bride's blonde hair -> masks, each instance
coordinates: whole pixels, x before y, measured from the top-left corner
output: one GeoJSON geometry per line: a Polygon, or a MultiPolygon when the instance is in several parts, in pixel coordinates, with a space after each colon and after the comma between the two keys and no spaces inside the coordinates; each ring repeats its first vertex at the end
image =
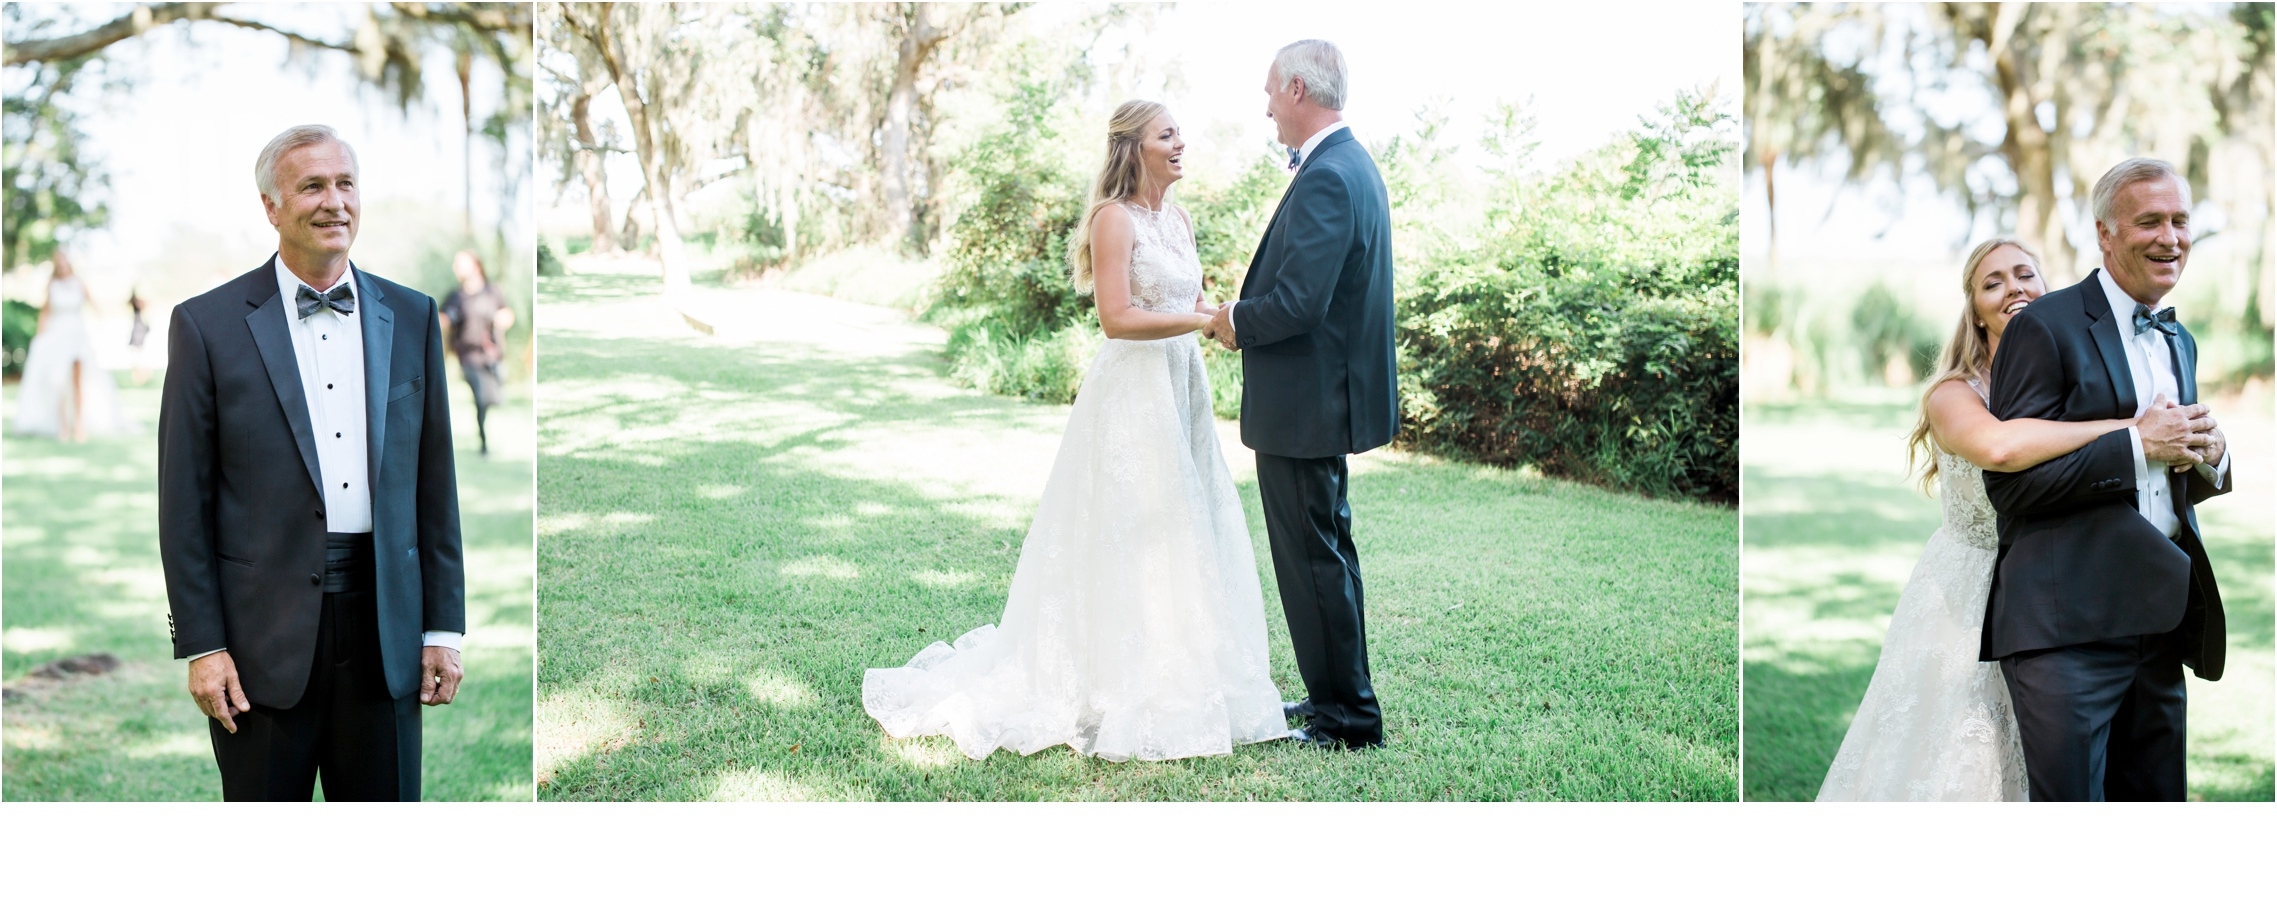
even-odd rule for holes
{"type": "Polygon", "coordinates": [[[1972,250],[1961,273],[1963,307],[1953,332],[1940,353],[1938,369],[1924,389],[1916,425],[1909,436],[1907,447],[1909,472],[1922,460],[1921,485],[1925,492],[1932,491],[1940,469],[1935,451],[1935,441],[1928,412],[1929,397],[1946,381],[1976,381],[1989,387],[1989,370],[1992,354],[1988,328],[1978,321],[1974,305],[1975,272],[1990,253],[2002,247],[2015,247],[2031,259],[2036,270],[2041,262],[2035,251],[2018,239],[2010,236],[1996,236],[1981,243],[1972,250]]]}
{"type": "Polygon", "coordinates": [[[1147,124],[1167,110],[1162,103],[1143,100],[1130,100],[1117,107],[1110,118],[1106,160],[1094,184],[1089,204],[1070,241],[1069,259],[1075,287],[1079,293],[1090,294],[1094,288],[1091,222],[1103,207],[1129,199],[1138,193],[1143,172],[1142,145],[1147,124]]]}

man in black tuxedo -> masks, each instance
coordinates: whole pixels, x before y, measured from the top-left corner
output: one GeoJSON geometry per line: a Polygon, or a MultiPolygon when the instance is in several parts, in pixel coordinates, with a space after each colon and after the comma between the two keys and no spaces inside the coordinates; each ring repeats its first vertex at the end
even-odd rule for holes
{"type": "MultiPolygon", "coordinates": [[[[2230,490],[2226,439],[2206,417],[2184,439],[2158,439],[2131,428],[2106,434],[2080,450],[2017,473],[1985,473],[1987,491],[1999,515],[1999,556],[1984,629],[1981,659],[2001,662],[2020,730],[2032,800],[2182,800],[2185,793],[2185,664],[2206,681],[2220,678],[2225,648],[2223,609],[2195,517],[2194,504],[2230,490]]],[[[1998,417],[2076,421],[2134,417],[2154,405],[2197,403],[2195,341],[2161,302],[2180,279],[2191,245],[2188,184],[2167,163],[2135,157],[2116,166],[2095,185],[2093,202],[2103,266],[2077,285],[2046,294],[2009,322],[1992,367],[1991,410],[1998,417]]]]}
{"type": "Polygon", "coordinates": [[[1361,573],[1352,537],[1345,455],[1378,447],[1390,441],[1398,424],[1390,209],[1385,185],[1370,155],[1341,120],[1347,72],[1341,51],[1327,41],[1305,40],[1282,48],[1267,75],[1268,112],[1296,172],[1249,266],[1238,300],[1221,307],[1208,331],[1211,337],[1243,352],[1242,441],[1256,452],[1258,479],[1277,582],[1308,698],[1284,706],[1291,717],[1310,721],[1292,736],[1301,743],[1330,747],[1382,745],[1382,717],[1370,680],[1365,639],[1361,573]]]}
{"type": "Polygon", "coordinates": [[[348,256],[360,218],[354,152],[327,126],[298,126],[272,139],[255,164],[256,183],[279,240],[277,255],[244,275],[175,307],[159,427],[160,538],[176,657],[189,659],[189,692],[207,715],[226,800],[309,800],[320,777],[326,800],[418,800],[420,791],[420,706],[451,703],[461,678],[458,645],[465,628],[460,534],[439,325],[431,298],[351,267],[348,256]]]}

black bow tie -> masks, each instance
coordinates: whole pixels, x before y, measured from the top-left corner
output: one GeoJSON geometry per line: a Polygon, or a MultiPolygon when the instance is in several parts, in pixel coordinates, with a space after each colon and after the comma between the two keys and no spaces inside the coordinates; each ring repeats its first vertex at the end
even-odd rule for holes
{"type": "Polygon", "coordinates": [[[2171,337],[2176,335],[2178,327],[2175,321],[2175,310],[2170,306],[2160,308],[2154,312],[2146,305],[2138,303],[2133,316],[2134,334],[2139,335],[2147,330],[2155,329],[2171,337]]]}
{"type": "Polygon", "coordinates": [[[343,316],[351,314],[355,311],[355,301],[349,283],[343,283],[329,292],[320,294],[306,285],[299,286],[296,298],[299,318],[305,319],[321,308],[328,306],[343,316]]]}
{"type": "Polygon", "coordinates": [[[1298,169],[1301,159],[1300,150],[1297,148],[1289,148],[1289,159],[1287,167],[1292,172],[1298,169]]]}

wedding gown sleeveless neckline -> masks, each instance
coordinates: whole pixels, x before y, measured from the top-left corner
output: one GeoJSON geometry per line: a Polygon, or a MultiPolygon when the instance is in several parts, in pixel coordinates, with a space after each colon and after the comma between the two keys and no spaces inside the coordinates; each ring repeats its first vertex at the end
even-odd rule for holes
{"type": "MultiPolygon", "coordinates": [[[[1869,685],[1822,785],[1818,800],[2025,800],[2025,761],[2009,695],[1998,664],[1978,661],[1982,629],[1997,556],[1997,517],[1984,488],[1981,469],[1957,455],[1936,447],[1942,522],[1927,543],[1899,598],[1869,685]]],[[[1983,400],[1987,389],[1973,379],[1967,383],[1983,400]]]]}
{"type": "MultiPolygon", "coordinates": [[[[1279,692],[1270,679],[1261,585],[1243,509],[1218,445],[1208,383],[1196,339],[1183,335],[1159,340],[1105,339],[1085,376],[1014,572],[1000,626],[978,626],[952,643],[933,642],[901,668],[869,669],[863,684],[864,709],[895,738],[944,734],[973,760],[1002,749],[1025,755],[1062,743],[1079,753],[1111,760],[1162,760],[1231,753],[1232,747],[1286,736],[1279,692]]],[[[1203,286],[1189,221],[1169,204],[1160,212],[1127,203],[1132,213],[1131,304],[1148,311],[1190,311],[1203,286]]]]}

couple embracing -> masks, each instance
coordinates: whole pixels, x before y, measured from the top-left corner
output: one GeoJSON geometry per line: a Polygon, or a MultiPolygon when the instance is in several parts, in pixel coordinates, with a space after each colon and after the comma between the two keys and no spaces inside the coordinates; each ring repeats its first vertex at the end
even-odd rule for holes
{"type": "Polygon", "coordinates": [[[1391,236],[1387,191],[1372,159],[1341,120],[1347,71],[1341,52],[1329,42],[1307,39],[1281,49],[1267,74],[1267,109],[1295,173],[1251,261],[1239,298],[1219,308],[1205,301],[1191,217],[1167,198],[1186,146],[1175,121],[1160,103],[1128,101],[1111,118],[1107,159],[1069,254],[1078,286],[1092,289],[1106,339],[1085,377],[1020,557],[1001,622],[925,648],[903,667],[866,672],[864,707],[894,737],[946,735],[975,760],[1002,748],[1025,755],[1060,744],[1108,760],[1163,760],[1229,753],[1235,745],[1282,739],[1325,749],[1382,746],[1385,735],[1366,660],[1361,573],[1352,537],[1345,456],[1388,443],[1397,425],[1391,236]],[[1242,443],[1253,449],[1273,565],[1307,697],[1286,704],[1270,677],[1261,587],[1243,508],[1221,455],[1197,333],[1243,353],[1242,443]]]}
{"type": "Polygon", "coordinates": [[[2220,595],[2196,519],[2195,504],[2231,490],[2227,441],[2197,396],[2195,340],[2164,302],[2181,278],[2191,246],[2189,184],[2167,162],[2134,157],[2103,174],[2091,194],[2102,265],[2075,286],[2048,292],[2032,252],[2010,238],[1980,244],[1963,269],[1965,307],[1924,398],[1910,447],[1930,453],[1928,476],[1939,483],[1944,515],[1900,597],[1874,676],[1821,789],[1820,800],[2184,800],[2186,789],[2184,668],[2211,682],[2224,671],[2225,631],[2220,595]]]}

